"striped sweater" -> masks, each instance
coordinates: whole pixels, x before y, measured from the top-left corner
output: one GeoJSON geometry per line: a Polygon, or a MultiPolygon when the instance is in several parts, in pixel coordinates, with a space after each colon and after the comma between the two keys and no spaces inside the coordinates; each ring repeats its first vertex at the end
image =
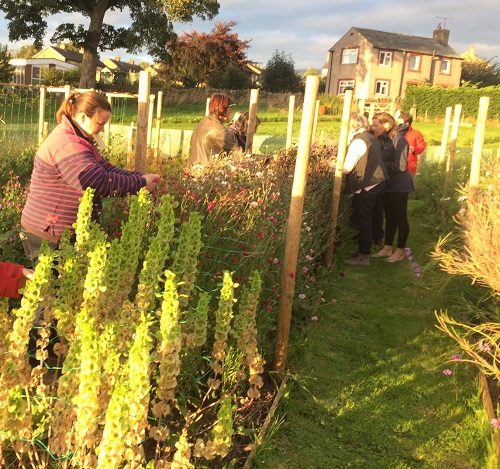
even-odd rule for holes
{"type": "Polygon", "coordinates": [[[89,187],[95,189],[92,219],[97,221],[102,209],[102,197],[135,194],[147,183],[139,172],[126,170],[116,167],[100,156],[96,148],[67,117],[63,116],[62,122],[56,127],[42,144],[36,154],[30,184],[30,190],[27,201],[22,213],[21,224],[26,228],[33,228],[48,232],[54,235],[59,235],[67,228],[74,232],[73,224],[76,220],[80,199],[85,189],[89,187]]]}

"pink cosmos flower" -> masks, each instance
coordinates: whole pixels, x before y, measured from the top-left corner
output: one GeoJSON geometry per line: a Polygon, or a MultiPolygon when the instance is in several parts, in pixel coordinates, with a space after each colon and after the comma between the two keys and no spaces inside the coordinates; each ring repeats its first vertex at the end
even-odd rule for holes
{"type": "Polygon", "coordinates": [[[444,369],[446,370],[443,370],[443,374],[448,376],[452,374],[452,370],[448,369],[444,369]]]}

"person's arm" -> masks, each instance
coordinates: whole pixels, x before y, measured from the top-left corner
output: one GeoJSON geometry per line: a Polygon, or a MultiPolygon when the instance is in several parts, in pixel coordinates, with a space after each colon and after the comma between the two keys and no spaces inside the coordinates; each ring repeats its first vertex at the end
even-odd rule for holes
{"type": "Polygon", "coordinates": [[[344,162],[343,169],[343,174],[347,174],[351,173],[360,159],[367,151],[367,146],[364,140],[358,138],[355,139],[349,144],[344,162]]]}
{"type": "Polygon", "coordinates": [[[223,151],[228,152],[238,149],[240,146],[233,131],[227,128],[223,128],[218,132],[217,137],[217,144],[221,147],[223,151]]]}
{"type": "Polygon", "coordinates": [[[425,149],[426,148],[426,144],[425,140],[423,136],[419,131],[415,131],[414,152],[415,156],[417,156],[421,154],[425,149]]]}
{"type": "Polygon", "coordinates": [[[95,195],[99,197],[114,196],[123,196],[127,194],[135,194],[143,187],[151,188],[151,184],[152,176],[159,177],[158,175],[147,175],[149,179],[137,172],[133,172],[121,169],[112,165],[97,154],[97,158],[89,148],[83,146],[73,145],[69,155],[58,162],[58,167],[61,175],[67,184],[77,190],[84,190],[89,187],[95,189],[95,195]]]}
{"type": "Polygon", "coordinates": [[[20,281],[24,278],[23,273],[24,267],[10,262],[0,262],[0,297],[16,298],[20,298],[19,290],[22,286],[20,281]]]}

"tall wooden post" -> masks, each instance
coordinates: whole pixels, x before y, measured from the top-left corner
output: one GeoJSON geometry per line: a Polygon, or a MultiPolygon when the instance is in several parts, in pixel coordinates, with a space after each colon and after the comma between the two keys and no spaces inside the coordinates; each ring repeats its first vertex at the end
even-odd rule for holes
{"type": "Polygon", "coordinates": [[[442,140],[440,150],[440,154],[439,158],[438,163],[439,168],[441,168],[446,158],[446,152],[448,144],[449,130],[451,118],[452,111],[452,107],[447,107],[445,117],[445,121],[443,129],[442,140]]]}
{"type": "MultiPolygon", "coordinates": [[[[109,145],[110,133],[111,121],[112,115],[104,127],[104,142],[109,145]]],[[[112,95],[108,93],[107,96],[107,100],[111,107],[112,107],[112,95]]]]}
{"type": "Polygon", "coordinates": [[[289,99],[288,125],[287,126],[286,148],[286,151],[290,149],[292,145],[292,141],[293,121],[294,115],[295,99],[295,95],[291,95],[289,99]]]}
{"type": "Polygon", "coordinates": [[[255,125],[258,105],[259,95],[259,89],[251,89],[249,111],[249,118],[245,152],[248,153],[252,153],[253,142],[253,138],[255,133],[255,125]]]}
{"type": "Polygon", "coordinates": [[[487,115],[490,98],[488,97],[481,97],[480,100],[474,140],[472,154],[469,190],[469,200],[477,198],[479,184],[480,170],[484,140],[487,115]]]}
{"type": "Polygon", "coordinates": [[[132,120],[130,127],[128,131],[127,148],[127,169],[133,169],[133,163],[132,159],[133,153],[133,145],[134,127],[134,123],[132,120]]]}
{"type": "Polygon", "coordinates": [[[206,101],[206,106],[205,115],[207,116],[209,115],[209,111],[210,97],[208,97],[206,101]]]}
{"type": "Polygon", "coordinates": [[[333,263],[333,258],[335,242],[337,230],[337,222],[343,175],[343,166],[347,150],[347,143],[349,131],[349,125],[352,102],[352,90],[346,90],[344,97],[344,103],[338,149],[335,169],[332,210],[330,220],[330,232],[329,241],[325,257],[325,265],[330,267],[333,263]]]}
{"type": "Polygon", "coordinates": [[[147,145],[149,149],[151,147],[152,131],[153,126],[154,106],[155,96],[154,94],[150,94],[149,99],[148,117],[147,136],[147,145]]]}
{"type": "Polygon", "coordinates": [[[155,142],[154,147],[155,145],[155,157],[156,161],[159,157],[160,151],[160,146],[161,124],[162,109],[163,97],[163,92],[159,90],[158,94],[157,105],[156,127],[155,142]]]}
{"type": "MultiPolygon", "coordinates": [[[[448,190],[453,172],[455,158],[459,126],[460,122],[462,106],[460,103],[455,106],[452,125],[450,143],[449,147],[450,149],[450,154],[448,160],[447,158],[446,173],[447,188],[448,190]]],[[[445,198],[448,191],[446,189],[445,198]]]]}
{"type": "Polygon", "coordinates": [[[38,139],[38,143],[41,144],[45,136],[44,133],[44,126],[45,106],[47,87],[43,85],[41,85],[39,91],[40,95],[39,112],[39,122],[38,139]]]}
{"type": "Polygon", "coordinates": [[[314,115],[313,127],[312,134],[312,140],[313,142],[316,141],[317,128],[319,116],[319,109],[320,101],[318,100],[316,100],[314,115]]]}
{"type": "Polygon", "coordinates": [[[286,364],[290,325],[295,283],[296,269],[300,237],[308,165],[312,136],[312,131],[316,98],[319,86],[319,76],[307,76],[299,143],[292,190],[292,196],[288,221],[285,254],[283,265],[281,291],[279,307],[274,367],[280,373],[284,372],[286,364]]]}
{"type": "Polygon", "coordinates": [[[146,71],[141,71],[139,79],[138,107],[137,122],[136,146],[135,155],[135,170],[145,174],[147,168],[147,143],[148,121],[149,98],[150,92],[150,73],[146,71]]]}

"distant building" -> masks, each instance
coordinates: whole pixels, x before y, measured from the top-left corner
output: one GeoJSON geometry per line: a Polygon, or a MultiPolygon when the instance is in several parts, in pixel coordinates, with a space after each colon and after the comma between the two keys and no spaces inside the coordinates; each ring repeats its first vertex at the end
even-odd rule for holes
{"type": "MultiPolygon", "coordinates": [[[[58,47],[53,46],[49,46],[36,54],[31,58],[16,58],[8,61],[14,68],[14,81],[17,84],[32,85],[39,85],[43,84],[42,73],[42,69],[54,69],[63,71],[75,69],[80,67],[83,59],[83,53],[67,49],[62,45],[58,47]]],[[[97,61],[97,71],[104,67],[104,63],[97,61]]]]}
{"type": "Polygon", "coordinates": [[[333,96],[345,94],[346,89],[352,89],[354,97],[358,99],[389,98],[403,98],[407,85],[420,84],[427,84],[434,86],[457,88],[460,84],[462,58],[448,44],[450,31],[438,25],[431,38],[427,38],[353,27],[329,50],[327,61],[326,93],[333,96]]]}
{"type": "Polygon", "coordinates": [[[134,60],[131,59],[127,62],[121,61],[121,57],[117,56],[113,58],[108,58],[103,60],[104,66],[98,74],[97,82],[106,83],[112,83],[118,80],[122,80],[132,84],[139,80],[139,73],[144,70],[141,66],[135,64],[134,60]]]}

